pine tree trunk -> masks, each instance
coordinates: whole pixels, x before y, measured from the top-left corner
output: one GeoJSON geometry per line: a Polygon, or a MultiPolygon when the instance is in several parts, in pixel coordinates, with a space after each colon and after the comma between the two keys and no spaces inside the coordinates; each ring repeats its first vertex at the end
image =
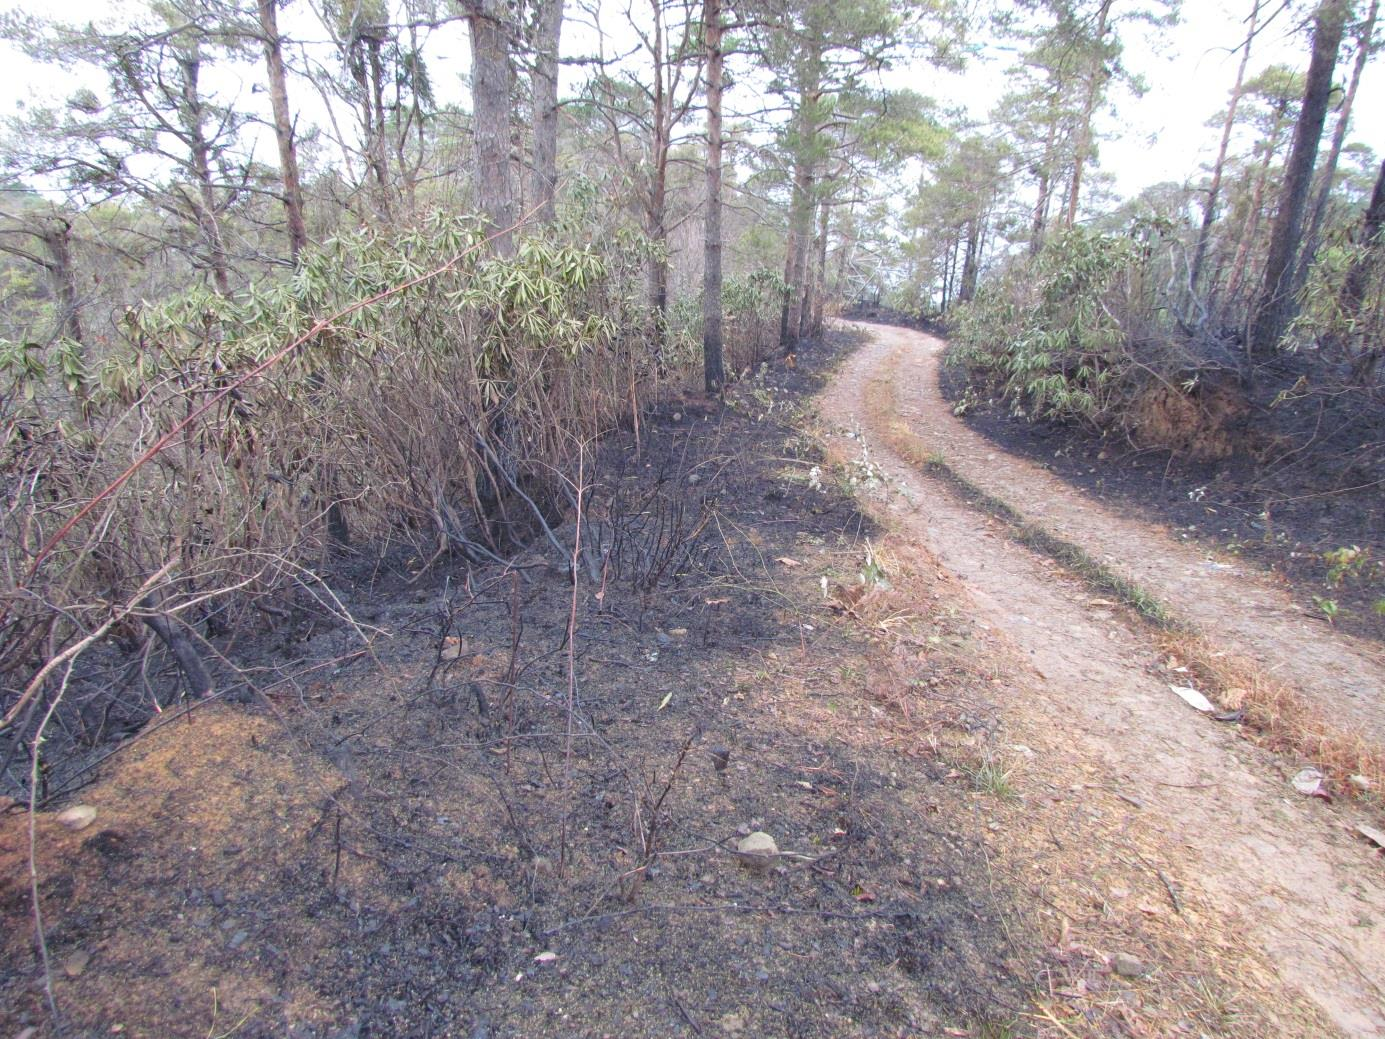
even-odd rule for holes
{"type": "Polygon", "coordinates": [[[725,382],[723,352],[722,247],[722,146],[723,56],[720,0],[704,0],[703,22],[706,57],[707,147],[705,173],[706,189],[706,209],[704,227],[704,260],[702,305],[703,335],[704,388],[708,395],[720,394],[725,382]]]}
{"type": "Polygon", "coordinates": [[[826,284],[828,247],[830,224],[830,208],[825,200],[820,204],[819,211],[814,280],[815,290],[809,332],[813,336],[820,335],[824,327],[825,304],[828,293],[826,284]]]}
{"type": "Polygon", "coordinates": [[[781,346],[787,353],[800,335],[808,272],[807,259],[811,240],[814,208],[813,195],[815,175],[806,158],[796,164],[794,186],[790,210],[789,258],[786,268],[786,279],[788,286],[783,323],[784,334],[781,338],[781,346]]]}
{"type": "Polygon", "coordinates": [[[1219,199],[1225,164],[1252,47],[1252,43],[1257,30],[1258,16],[1263,0],[1254,0],[1249,21],[1249,27],[1222,131],[1218,154],[1213,167],[1212,177],[1203,207],[1203,214],[1189,275],[1189,292],[1196,295],[1219,199]]]}
{"type": "Polygon", "coordinates": [[[198,91],[200,68],[200,60],[195,49],[191,53],[180,56],[178,62],[181,76],[182,102],[181,118],[197,193],[197,218],[208,252],[208,260],[217,292],[224,296],[230,293],[228,261],[216,206],[215,189],[211,172],[211,144],[206,138],[203,117],[202,101],[198,91]]]}
{"type": "Polygon", "coordinates": [[[538,0],[535,18],[535,62],[531,80],[534,119],[533,142],[533,168],[531,178],[531,205],[535,207],[537,219],[544,224],[552,223],[556,216],[558,110],[557,97],[560,40],[563,14],[563,0],[538,0]]]}
{"type": "Polygon", "coordinates": [[[84,344],[84,330],[81,323],[80,303],[71,255],[71,223],[66,220],[56,220],[57,226],[45,230],[40,236],[49,254],[50,262],[43,265],[48,275],[60,307],[59,328],[63,336],[79,344],[84,344]]]}
{"type": "Polygon", "coordinates": [[[1249,257],[1263,216],[1264,200],[1270,168],[1275,154],[1278,150],[1284,115],[1281,111],[1265,142],[1265,151],[1253,185],[1247,214],[1238,243],[1226,289],[1226,303],[1231,304],[1242,287],[1249,264],[1249,257]]]}
{"type": "Polygon", "coordinates": [[[497,255],[510,258],[514,252],[512,228],[515,222],[514,199],[511,171],[510,108],[512,77],[505,17],[506,8],[502,0],[469,0],[466,12],[472,47],[473,131],[475,146],[477,200],[490,232],[496,235],[490,246],[497,255]]]}
{"type": "Polygon", "coordinates": [[[1047,220],[1052,192],[1052,169],[1053,157],[1056,141],[1056,120],[1050,119],[1047,130],[1044,152],[1038,172],[1038,193],[1031,226],[1031,235],[1029,245],[1029,254],[1034,257],[1041,251],[1045,237],[1047,220]]]}
{"type": "Polygon", "coordinates": [[[968,224],[964,262],[958,301],[963,303],[971,301],[974,297],[978,278],[982,217],[974,217],[968,224]]]}
{"type": "Polygon", "coordinates": [[[780,348],[786,353],[790,351],[797,337],[802,300],[802,286],[806,253],[806,238],[810,234],[812,175],[805,157],[801,157],[796,161],[790,206],[788,234],[786,243],[785,296],[781,314],[780,348]]]}
{"type": "Polygon", "coordinates": [[[1075,223],[1079,202],[1085,163],[1092,146],[1092,123],[1104,84],[1109,77],[1103,50],[1103,44],[1108,30],[1110,9],[1114,0],[1103,0],[1099,10],[1096,40],[1098,65],[1092,71],[1088,81],[1073,168],[1068,193],[1065,226],[1071,228],[1075,223]]]}
{"type": "Polygon", "coordinates": [[[1303,245],[1295,270],[1294,296],[1298,296],[1306,282],[1311,262],[1318,246],[1321,229],[1334,183],[1337,166],[1349,127],[1355,100],[1364,70],[1372,51],[1373,36],[1378,13],[1379,0],[1372,0],[1367,16],[1358,39],[1358,48],[1351,77],[1343,100],[1338,111],[1330,149],[1316,176],[1317,193],[1310,211],[1308,226],[1303,236],[1303,245]]]}
{"type": "Polygon", "coordinates": [[[1312,51],[1305,92],[1285,173],[1285,180],[1272,232],[1262,286],[1257,303],[1248,345],[1250,355],[1264,357],[1274,352],[1294,312],[1293,263],[1300,240],[1305,209],[1331,91],[1332,77],[1348,11],[1348,0],[1324,0],[1316,13],[1312,51]]]}
{"type": "MultiPolygon", "coordinates": [[[[1379,269],[1382,252],[1385,252],[1385,162],[1382,162],[1370,203],[1364,217],[1360,237],[1362,251],[1351,267],[1341,289],[1338,302],[1340,315],[1353,323],[1359,317],[1372,273],[1379,269]]],[[[1373,378],[1385,346],[1378,339],[1365,345],[1352,365],[1352,381],[1357,385],[1365,385],[1373,378]]]]}
{"type": "Polygon", "coordinates": [[[285,66],[277,23],[276,0],[257,0],[260,26],[262,32],[275,136],[280,160],[280,173],[283,190],[282,199],[286,214],[291,259],[295,265],[308,242],[291,112],[288,99],[285,66]]]}

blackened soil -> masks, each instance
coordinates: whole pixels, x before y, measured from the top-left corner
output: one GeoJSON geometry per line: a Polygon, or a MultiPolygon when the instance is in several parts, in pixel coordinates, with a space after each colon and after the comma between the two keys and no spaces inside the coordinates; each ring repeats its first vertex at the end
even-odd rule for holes
{"type": "MultiPolygon", "coordinates": [[[[1019,418],[966,370],[947,364],[942,371],[943,396],[954,405],[966,397],[965,422],[1007,451],[1044,466],[1093,497],[1137,517],[1158,519],[1186,539],[1199,541],[1217,550],[1251,558],[1282,576],[1305,609],[1324,618],[1335,604],[1335,624],[1353,634],[1385,640],[1385,617],[1375,606],[1385,602],[1385,492],[1373,473],[1379,467],[1378,446],[1370,437],[1321,435],[1332,424],[1331,417],[1304,416],[1304,422],[1320,433],[1285,437],[1284,446],[1262,461],[1243,453],[1215,462],[1194,462],[1165,450],[1139,449],[1117,433],[1098,434],[1073,426],[1019,418]],[[1354,547],[1362,550],[1359,563],[1334,576],[1326,554],[1354,547]]],[[[1261,421],[1279,421],[1261,409],[1261,421]]]]}
{"type": "MultiPolygon", "coordinates": [[[[899,718],[971,698],[969,674],[943,679],[909,657],[886,685],[868,666],[875,638],[833,617],[818,584],[854,581],[870,526],[849,498],[807,479],[817,448],[779,418],[812,389],[832,350],[801,349],[796,367],[739,389],[726,409],[694,399],[665,402],[584,465],[586,514],[575,590],[566,559],[580,526],[571,512],[553,530],[565,554],[540,541],[510,567],[398,558],[370,580],[334,589],[358,625],[295,624],[244,681],[258,689],[249,706],[217,704],[157,722],[93,772],[78,796],[98,811],[91,828],[69,833],[50,815],[40,817],[36,862],[60,1033],[49,1015],[29,896],[27,816],[0,813],[0,1033],[273,1037],[818,1036],[933,1034],[974,1020],[1015,1020],[1036,971],[1009,893],[996,882],[963,807],[965,779],[922,753],[881,738],[899,718]],[[750,830],[767,831],[786,854],[766,869],[748,868],[734,848],[750,830]]],[[[938,613],[935,642],[965,639],[965,621],[938,613]]]]}

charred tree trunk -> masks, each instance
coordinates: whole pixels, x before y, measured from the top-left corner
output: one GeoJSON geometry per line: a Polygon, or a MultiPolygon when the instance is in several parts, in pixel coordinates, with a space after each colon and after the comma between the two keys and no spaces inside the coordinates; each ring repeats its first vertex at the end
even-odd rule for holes
{"type": "Polygon", "coordinates": [[[204,663],[186,634],[172,623],[164,613],[157,611],[157,606],[148,599],[141,605],[152,610],[142,616],[142,620],[159,639],[174,657],[184,678],[188,694],[195,699],[204,699],[213,693],[213,683],[204,663]]]}
{"type": "Polygon", "coordinates": [[[1333,73],[1349,7],[1347,0],[1324,0],[1316,13],[1312,52],[1305,91],[1269,246],[1264,277],[1252,325],[1248,346],[1251,356],[1267,356],[1274,351],[1293,314],[1294,259],[1301,237],[1304,212],[1330,97],[1333,73]]]}

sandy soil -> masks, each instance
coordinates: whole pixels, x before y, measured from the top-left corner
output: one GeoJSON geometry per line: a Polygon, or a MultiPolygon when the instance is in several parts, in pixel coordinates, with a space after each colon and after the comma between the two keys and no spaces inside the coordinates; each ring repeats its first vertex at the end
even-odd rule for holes
{"type": "Polygon", "coordinates": [[[1206,557],[1157,527],[1118,517],[1034,465],[1009,456],[953,418],[937,387],[940,340],[910,330],[863,325],[870,342],[849,360],[820,402],[824,418],[844,429],[839,449],[850,455],[865,450],[902,490],[888,510],[903,536],[915,538],[966,586],[977,625],[995,630],[1032,664],[1032,675],[1011,687],[1004,714],[1012,734],[1080,781],[1094,770],[1116,778],[1132,819],[1160,835],[1173,880],[1207,906],[1215,919],[1205,925],[1237,929],[1264,951],[1282,986],[1317,1007],[1347,1036],[1385,1037],[1385,872],[1367,845],[1353,838],[1344,811],[1297,795],[1286,780],[1298,764],[1266,754],[1187,707],[1169,689],[1168,675],[1148,634],[1126,624],[1082,585],[1007,537],[992,522],[889,450],[865,403],[871,384],[887,372],[915,403],[899,417],[968,479],[1102,560],[1129,573],[1175,611],[1233,649],[1255,658],[1364,732],[1385,737],[1379,690],[1385,689],[1385,663],[1376,649],[1340,636],[1296,612],[1281,590],[1247,568],[1206,557]]]}

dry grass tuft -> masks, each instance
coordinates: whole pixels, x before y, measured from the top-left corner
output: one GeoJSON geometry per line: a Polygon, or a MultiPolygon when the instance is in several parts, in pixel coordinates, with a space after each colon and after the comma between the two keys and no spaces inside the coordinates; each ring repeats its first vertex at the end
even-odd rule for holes
{"type": "Polygon", "coordinates": [[[1242,712],[1242,723],[1255,733],[1259,742],[1273,750],[1303,757],[1323,771],[1336,793],[1376,800],[1385,783],[1385,750],[1356,733],[1344,732],[1296,690],[1273,677],[1255,662],[1224,650],[1208,638],[1195,633],[1179,632],[1166,634],[1159,644],[1166,654],[1188,668],[1206,693],[1224,710],[1242,712]],[[1364,789],[1348,780],[1354,775],[1364,779],[1364,789]]]}

